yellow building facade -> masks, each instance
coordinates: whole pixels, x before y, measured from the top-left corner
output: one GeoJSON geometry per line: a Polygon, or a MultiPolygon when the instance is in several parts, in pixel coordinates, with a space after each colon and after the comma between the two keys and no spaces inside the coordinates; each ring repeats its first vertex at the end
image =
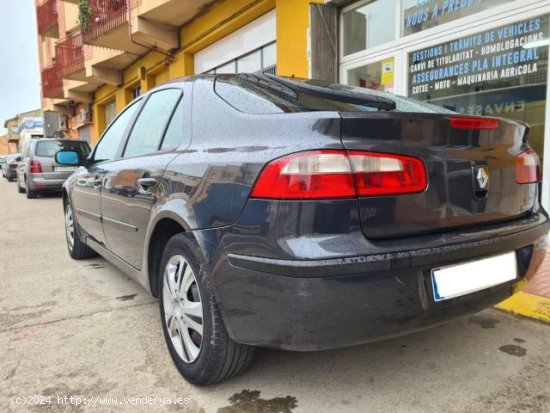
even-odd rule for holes
{"type": "Polygon", "coordinates": [[[149,51],[122,71],[122,82],[119,86],[113,85],[104,85],[96,90],[93,105],[93,142],[97,141],[109,121],[109,108],[114,104],[117,114],[135,97],[134,90],[139,89],[141,94],[154,87],[173,79],[196,74],[194,61],[195,55],[268,13],[274,13],[276,24],[276,49],[277,75],[293,75],[299,77],[308,77],[307,49],[310,6],[310,0],[226,0],[215,2],[179,30],[180,49],[171,56],[153,50],[149,51]]]}

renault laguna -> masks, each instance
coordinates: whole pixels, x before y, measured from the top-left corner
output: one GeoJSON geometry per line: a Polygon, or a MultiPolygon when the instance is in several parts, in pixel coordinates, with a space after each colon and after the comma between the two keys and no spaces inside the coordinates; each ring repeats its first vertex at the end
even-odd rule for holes
{"type": "Polygon", "coordinates": [[[219,383],[247,369],[256,346],[302,351],[310,351],[356,345],[421,330],[490,307],[511,295],[516,285],[539,267],[550,227],[548,215],[540,205],[541,162],[528,144],[529,127],[523,123],[497,118],[463,116],[448,110],[386,93],[311,80],[242,74],[192,77],[168,83],[136,99],[111,123],[87,159],[78,151],[63,150],[56,153],[56,163],[79,168],[64,184],[63,197],[68,252],[76,260],[100,254],[142,284],[159,302],[162,327],[169,352],[180,373],[190,382],[201,385],[219,383]]]}

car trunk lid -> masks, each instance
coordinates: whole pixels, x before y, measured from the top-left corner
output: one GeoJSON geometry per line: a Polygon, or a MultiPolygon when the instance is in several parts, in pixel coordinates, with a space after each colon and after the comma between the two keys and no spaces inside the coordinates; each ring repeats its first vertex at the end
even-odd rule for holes
{"type": "Polygon", "coordinates": [[[440,231],[451,228],[480,225],[514,219],[528,213],[535,205],[537,194],[537,185],[531,184],[521,185],[516,182],[516,156],[527,149],[527,126],[516,122],[502,119],[487,123],[482,123],[488,118],[469,118],[444,114],[388,112],[366,112],[342,113],[342,143],[347,150],[359,150],[411,156],[421,159],[426,167],[428,178],[428,188],[420,193],[392,196],[363,197],[359,199],[361,220],[364,234],[369,238],[380,239],[440,231]],[[482,124],[476,124],[476,119],[480,120],[482,124]],[[474,120],[473,126],[468,120],[474,120]]]}

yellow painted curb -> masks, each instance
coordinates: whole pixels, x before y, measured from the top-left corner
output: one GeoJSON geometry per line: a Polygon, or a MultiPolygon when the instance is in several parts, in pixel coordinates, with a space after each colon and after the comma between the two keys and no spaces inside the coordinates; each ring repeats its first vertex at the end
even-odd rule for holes
{"type": "Polygon", "coordinates": [[[545,322],[550,323],[550,299],[543,297],[519,291],[515,294],[506,300],[498,304],[496,308],[519,315],[536,319],[545,322]]]}

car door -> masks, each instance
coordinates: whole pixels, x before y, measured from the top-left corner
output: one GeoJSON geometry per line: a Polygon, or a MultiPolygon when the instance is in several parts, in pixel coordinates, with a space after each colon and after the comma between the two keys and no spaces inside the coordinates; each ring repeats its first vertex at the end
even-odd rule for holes
{"type": "Polygon", "coordinates": [[[122,158],[105,166],[104,185],[102,191],[102,215],[103,229],[109,250],[137,269],[141,269],[144,244],[151,209],[155,201],[155,196],[165,169],[172,159],[177,155],[174,151],[181,141],[183,134],[183,120],[184,112],[183,93],[181,89],[170,88],[157,91],[147,96],[146,101],[129,134],[122,158]]]}
{"type": "Polygon", "coordinates": [[[75,184],[71,193],[71,200],[78,224],[87,234],[101,244],[105,244],[105,238],[101,221],[101,189],[106,168],[119,157],[129,129],[140,105],[140,101],[136,101],[120,114],[110,125],[96,146],[88,163],[87,167],[79,169],[76,173],[75,184]]]}

